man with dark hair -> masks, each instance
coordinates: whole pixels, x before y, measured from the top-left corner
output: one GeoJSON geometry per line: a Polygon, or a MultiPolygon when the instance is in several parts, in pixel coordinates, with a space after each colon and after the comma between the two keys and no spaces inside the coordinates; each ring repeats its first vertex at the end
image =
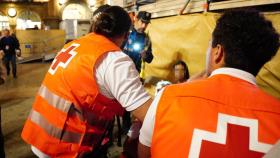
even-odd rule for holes
{"type": "Polygon", "coordinates": [[[126,38],[131,24],[130,17],[124,9],[118,6],[112,6],[108,8],[97,18],[92,29],[92,33],[66,44],[61,51],[57,54],[44,79],[34,101],[32,108],[25,124],[21,135],[24,141],[31,145],[31,149],[35,155],[41,158],[58,157],[72,158],[107,157],[105,144],[107,144],[106,134],[110,127],[115,115],[121,115],[124,110],[130,111],[138,120],[143,121],[147,110],[152,100],[140,82],[139,75],[136,70],[133,63],[129,57],[121,51],[120,46],[126,38]]]}
{"type": "Polygon", "coordinates": [[[252,10],[235,10],[224,13],[218,21],[212,35],[212,41],[207,52],[207,66],[206,71],[209,77],[206,79],[185,84],[170,85],[158,94],[149,109],[145,118],[140,134],[138,151],[140,158],[152,157],[157,158],[167,157],[178,158],[188,157],[192,158],[205,157],[225,157],[229,158],[238,157],[258,158],[263,156],[280,138],[280,101],[257,88],[255,77],[263,65],[275,55],[279,47],[279,35],[273,27],[271,22],[267,20],[259,12],[252,10]],[[150,153],[150,146],[152,149],[150,153]]]}
{"type": "Polygon", "coordinates": [[[151,17],[151,13],[144,11],[140,11],[134,19],[134,24],[133,28],[130,32],[127,43],[125,44],[123,49],[126,54],[132,59],[139,73],[140,73],[142,64],[144,64],[144,62],[151,63],[153,59],[152,49],[151,46],[151,42],[149,37],[145,32],[145,31],[147,27],[150,22],[151,17]]]}
{"type": "Polygon", "coordinates": [[[215,46],[221,47],[222,45],[225,52],[225,67],[231,67],[243,70],[248,72],[256,76],[258,72],[264,64],[274,56],[277,51],[279,47],[279,35],[274,31],[271,21],[264,20],[263,16],[259,17],[259,14],[255,14],[251,11],[245,12],[245,17],[247,14],[253,16],[247,19],[245,18],[238,19],[239,15],[236,14],[237,10],[226,14],[221,18],[219,19],[218,24],[214,30],[213,35],[212,48],[215,48],[215,46]],[[236,25],[235,21],[239,21],[236,25]]]}
{"type": "Polygon", "coordinates": [[[17,72],[16,67],[16,53],[19,52],[20,48],[19,49],[19,44],[18,40],[13,37],[10,35],[10,31],[7,29],[6,28],[3,32],[4,36],[0,41],[0,52],[4,52],[4,63],[6,67],[7,71],[7,75],[11,74],[10,73],[10,62],[12,66],[12,70],[13,76],[15,78],[17,77],[16,72],[17,72]]]}

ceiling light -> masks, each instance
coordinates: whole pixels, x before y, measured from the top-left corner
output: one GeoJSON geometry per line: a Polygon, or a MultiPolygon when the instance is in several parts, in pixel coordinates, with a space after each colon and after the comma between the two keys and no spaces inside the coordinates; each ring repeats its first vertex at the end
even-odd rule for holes
{"type": "Polygon", "coordinates": [[[11,17],[15,17],[17,13],[16,9],[14,8],[9,8],[8,11],[8,15],[11,17]]]}
{"type": "Polygon", "coordinates": [[[62,5],[67,2],[66,1],[66,0],[60,0],[57,2],[61,5],[62,5]]]}

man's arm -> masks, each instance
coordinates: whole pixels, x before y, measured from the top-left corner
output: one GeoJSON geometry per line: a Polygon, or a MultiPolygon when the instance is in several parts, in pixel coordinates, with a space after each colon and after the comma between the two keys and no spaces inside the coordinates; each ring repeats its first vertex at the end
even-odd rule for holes
{"type": "Polygon", "coordinates": [[[0,51],[0,85],[4,83],[6,78],[6,69],[4,65],[3,66],[3,61],[2,60],[4,56],[4,53],[1,49],[0,51]]]}
{"type": "Polygon", "coordinates": [[[114,53],[110,53],[106,56],[98,67],[98,70],[104,70],[101,72],[97,72],[97,74],[103,74],[102,72],[106,73],[100,77],[97,77],[97,81],[99,85],[99,88],[103,89],[103,87],[110,93],[113,98],[117,99],[120,104],[128,111],[131,111],[134,116],[142,122],[143,122],[147,111],[152,101],[151,97],[149,95],[145,90],[140,80],[139,75],[132,60],[128,56],[121,52],[114,53]]]}
{"type": "Polygon", "coordinates": [[[148,147],[140,143],[138,145],[138,158],[150,158],[151,156],[150,147],[148,147]]]}
{"type": "Polygon", "coordinates": [[[3,51],[3,39],[4,38],[0,39],[0,51],[3,51]]]}
{"type": "Polygon", "coordinates": [[[145,52],[142,53],[142,58],[143,58],[145,62],[150,63],[151,63],[153,59],[152,48],[152,44],[149,36],[147,34],[146,36],[146,41],[145,46],[146,44],[147,49],[143,51],[145,52]]]}
{"type": "Polygon", "coordinates": [[[158,104],[161,97],[164,89],[162,89],[156,96],[149,109],[148,110],[141,128],[140,132],[138,150],[138,157],[141,158],[147,158],[151,157],[151,154],[150,147],[152,143],[152,138],[154,130],[155,121],[155,117],[157,109],[158,104]]]}
{"type": "Polygon", "coordinates": [[[17,56],[20,57],[21,55],[21,51],[19,42],[17,38],[15,37],[14,36],[15,44],[15,51],[17,56]]]}
{"type": "Polygon", "coordinates": [[[143,57],[145,62],[150,63],[151,63],[153,59],[152,49],[152,45],[150,42],[150,44],[147,51],[145,53],[144,57],[143,57]]]}
{"type": "Polygon", "coordinates": [[[15,36],[14,41],[15,39],[15,47],[16,49],[20,49],[20,45],[18,40],[15,36]]]}
{"type": "Polygon", "coordinates": [[[143,122],[146,114],[153,100],[151,99],[149,99],[149,100],[136,109],[132,111],[132,115],[133,115],[139,120],[142,122],[143,122]]]}

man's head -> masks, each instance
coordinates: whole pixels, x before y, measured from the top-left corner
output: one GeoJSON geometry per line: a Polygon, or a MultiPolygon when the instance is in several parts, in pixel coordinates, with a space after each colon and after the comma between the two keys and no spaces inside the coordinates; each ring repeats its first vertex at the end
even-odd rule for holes
{"type": "Polygon", "coordinates": [[[10,31],[8,29],[4,29],[3,32],[3,36],[9,36],[10,35],[10,31]]]}
{"type": "Polygon", "coordinates": [[[111,6],[107,4],[104,5],[102,5],[97,8],[93,13],[92,18],[92,22],[89,33],[92,32],[93,26],[94,28],[94,23],[95,23],[98,17],[99,16],[100,16],[102,12],[103,12],[108,8],[111,6]]]}
{"type": "Polygon", "coordinates": [[[221,67],[229,67],[243,70],[248,72],[256,76],[259,71],[263,65],[273,57],[276,53],[279,47],[279,35],[273,27],[271,22],[265,19],[263,15],[258,12],[254,10],[233,10],[225,13],[218,19],[216,26],[212,34],[212,42],[210,43],[207,55],[207,70],[208,76],[214,70],[221,67]]]}
{"type": "Polygon", "coordinates": [[[93,27],[91,28],[91,32],[102,35],[106,37],[115,43],[116,45],[121,46],[124,41],[126,40],[131,24],[131,20],[127,12],[122,8],[118,6],[110,6],[102,12],[101,13],[93,24],[93,27]]]}
{"type": "Polygon", "coordinates": [[[150,22],[151,17],[151,13],[144,11],[140,11],[135,18],[134,27],[135,28],[137,32],[142,33],[146,30],[147,27],[150,22]]]}

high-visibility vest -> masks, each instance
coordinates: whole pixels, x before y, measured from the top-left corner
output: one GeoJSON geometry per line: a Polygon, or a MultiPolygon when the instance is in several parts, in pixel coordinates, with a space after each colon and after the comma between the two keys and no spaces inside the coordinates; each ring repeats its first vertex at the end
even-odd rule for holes
{"type": "Polygon", "coordinates": [[[89,152],[99,145],[106,130],[116,114],[121,115],[123,109],[119,103],[115,100],[108,99],[99,92],[94,73],[94,67],[99,57],[108,52],[120,50],[116,45],[103,36],[92,33],[80,39],[74,41],[66,45],[62,51],[57,55],[48,71],[36,97],[31,111],[22,131],[22,137],[25,141],[51,157],[76,157],[82,153],[89,152]]]}
{"type": "Polygon", "coordinates": [[[219,74],[204,80],[194,82],[168,86],[163,93],[158,105],[156,114],[154,131],[152,139],[151,150],[152,158],[218,158],[260,158],[265,154],[280,137],[280,101],[266,94],[254,85],[241,79],[225,75],[219,74]]]}

